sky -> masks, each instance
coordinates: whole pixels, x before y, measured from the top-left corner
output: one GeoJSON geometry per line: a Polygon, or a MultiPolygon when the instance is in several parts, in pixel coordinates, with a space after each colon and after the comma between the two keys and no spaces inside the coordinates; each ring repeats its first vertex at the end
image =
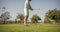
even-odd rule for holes
{"type": "MultiPolygon", "coordinates": [[[[32,15],[37,14],[42,20],[40,21],[44,21],[44,17],[46,12],[50,9],[54,9],[55,8],[60,9],[60,0],[32,0],[30,3],[33,9],[39,9],[40,7],[40,10],[37,10],[29,11],[29,21],[31,19],[32,15]]],[[[11,16],[13,17],[9,19],[14,20],[16,17],[18,13],[20,13],[24,15],[24,6],[25,0],[0,0],[0,15],[2,12],[2,7],[6,7],[5,11],[9,11],[11,16]]],[[[3,12],[4,12],[4,11],[3,10],[3,12]]]]}

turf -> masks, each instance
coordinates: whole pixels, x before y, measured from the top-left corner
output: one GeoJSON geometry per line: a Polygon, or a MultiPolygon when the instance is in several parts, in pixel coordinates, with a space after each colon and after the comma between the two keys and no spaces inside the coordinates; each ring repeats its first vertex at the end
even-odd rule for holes
{"type": "Polygon", "coordinates": [[[60,32],[60,25],[50,24],[30,24],[27,26],[22,25],[24,24],[0,24],[0,32],[60,32]]]}

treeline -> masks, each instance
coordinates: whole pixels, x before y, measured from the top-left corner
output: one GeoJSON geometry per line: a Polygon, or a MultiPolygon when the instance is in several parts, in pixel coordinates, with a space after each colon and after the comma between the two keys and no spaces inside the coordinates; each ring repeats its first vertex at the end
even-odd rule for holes
{"type": "MultiPolygon", "coordinates": [[[[59,24],[60,22],[60,9],[59,11],[56,7],[55,9],[49,10],[46,12],[44,20],[44,23],[57,24],[59,24]]],[[[24,17],[24,15],[22,14],[18,14],[16,17],[15,21],[9,20],[11,18],[10,14],[11,13],[7,11],[3,13],[2,13],[0,17],[0,23],[6,24],[9,23],[21,23],[19,24],[23,23],[24,17]]],[[[32,16],[30,20],[31,20],[31,23],[40,23],[37,21],[42,19],[36,14],[32,16]]]]}
{"type": "Polygon", "coordinates": [[[45,16],[44,23],[48,23],[59,24],[60,22],[60,10],[59,10],[56,8],[52,10],[48,10],[48,12],[46,12],[45,16]]]}

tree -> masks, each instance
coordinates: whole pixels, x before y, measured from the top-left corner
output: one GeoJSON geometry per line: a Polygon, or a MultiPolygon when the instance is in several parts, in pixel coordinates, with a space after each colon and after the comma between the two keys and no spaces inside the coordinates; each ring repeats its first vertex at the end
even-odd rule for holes
{"type": "Polygon", "coordinates": [[[10,17],[10,12],[7,11],[1,14],[1,18],[5,25],[6,20],[10,19],[11,15],[10,17]]]}
{"type": "Polygon", "coordinates": [[[56,10],[58,9],[56,8],[52,10],[50,10],[46,13],[45,18],[48,18],[50,20],[55,20],[56,23],[58,23],[60,19],[60,10],[56,10]]]}
{"type": "Polygon", "coordinates": [[[24,17],[24,15],[22,14],[18,14],[17,17],[17,19],[20,19],[20,23],[23,23],[24,17]]]}
{"type": "Polygon", "coordinates": [[[0,18],[2,18],[1,15],[0,18]]]}
{"type": "Polygon", "coordinates": [[[0,15],[0,24],[4,23],[2,21],[2,17],[0,15]]]}
{"type": "Polygon", "coordinates": [[[5,6],[3,7],[2,8],[2,12],[5,12],[6,8],[5,6]]]}
{"type": "Polygon", "coordinates": [[[31,19],[32,23],[37,23],[39,22],[37,21],[42,19],[37,15],[33,15],[31,19]]]}

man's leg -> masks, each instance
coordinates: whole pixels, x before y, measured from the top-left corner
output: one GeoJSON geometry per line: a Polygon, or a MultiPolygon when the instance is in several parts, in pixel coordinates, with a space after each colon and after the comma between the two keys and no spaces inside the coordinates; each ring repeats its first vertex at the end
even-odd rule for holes
{"type": "Polygon", "coordinates": [[[25,16],[24,19],[24,25],[27,25],[28,16],[25,16]]]}

